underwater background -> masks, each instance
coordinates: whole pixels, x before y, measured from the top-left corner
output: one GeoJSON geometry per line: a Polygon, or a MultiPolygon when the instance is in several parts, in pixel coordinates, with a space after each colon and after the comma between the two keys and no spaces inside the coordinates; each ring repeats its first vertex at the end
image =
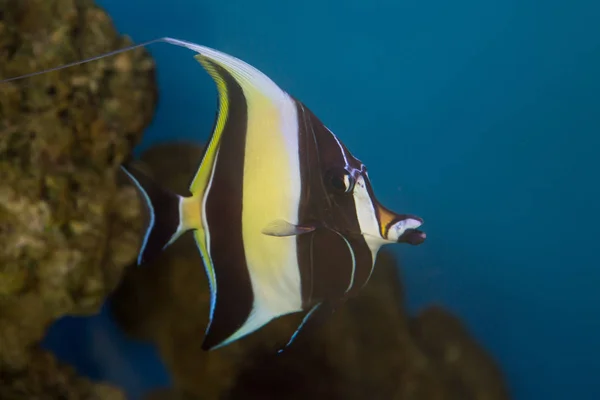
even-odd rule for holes
{"type": "MultiPolygon", "coordinates": [[[[514,399],[600,399],[600,310],[598,245],[600,160],[597,154],[600,147],[600,3],[594,1],[466,0],[457,2],[401,0],[353,1],[186,1],[98,0],[114,20],[117,29],[139,43],[162,35],[185,39],[222,50],[252,63],[305,103],[343,140],[350,150],[368,166],[379,200],[390,207],[423,216],[428,239],[421,247],[395,247],[402,260],[402,273],[408,304],[412,312],[435,302],[453,311],[499,363],[514,399]]],[[[151,346],[125,339],[106,311],[95,317],[61,319],[50,330],[45,345],[88,376],[119,383],[136,399],[150,388],[168,385],[171,379],[151,346]]],[[[163,142],[188,139],[203,144],[212,126],[216,105],[214,84],[186,50],[159,43],[148,48],[156,60],[160,95],[157,113],[138,150],[163,142]]]]}

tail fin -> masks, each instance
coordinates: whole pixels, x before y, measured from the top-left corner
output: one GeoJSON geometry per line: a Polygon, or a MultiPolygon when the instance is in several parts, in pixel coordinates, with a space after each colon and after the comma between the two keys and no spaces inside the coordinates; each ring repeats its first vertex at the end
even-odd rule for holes
{"type": "Polygon", "coordinates": [[[184,198],[162,187],[151,178],[139,170],[130,163],[122,166],[122,169],[135,185],[140,193],[147,210],[148,214],[146,229],[142,245],[139,251],[137,262],[138,265],[150,261],[160,254],[163,250],[173,242],[188,229],[182,222],[181,213],[181,205],[184,198]]]}

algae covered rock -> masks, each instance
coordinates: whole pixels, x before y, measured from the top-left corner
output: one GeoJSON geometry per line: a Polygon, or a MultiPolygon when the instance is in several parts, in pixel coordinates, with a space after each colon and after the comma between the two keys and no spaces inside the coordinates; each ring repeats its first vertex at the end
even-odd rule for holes
{"type": "MultiPolygon", "coordinates": [[[[205,352],[201,348],[209,311],[208,285],[200,256],[189,232],[168,248],[156,261],[141,268],[130,268],[112,297],[113,313],[119,323],[131,336],[154,342],[172,375],[174,388],[149,393],[147,399],[288,399],[507,400],[508,394],[502,375],[494,361],[468,333],[457,318],[440,308],[429,308],[413,318],[407,315],[403,303],[403,292],[399,281],[397,261],[388,251],[381,251],[371,280],[358,296],[345,304],[321,328],[306,332],[303,338],[280,355],[275,350],[288,340],[303,316],[299,314],[289,315],[274,321],[247,337],[215,351],[205,352]]],[[[187,194],[188,186],[200,162],[203,149],[185,143],[154,146],[140,157],[146,169],[158,182],[181,194],[187,194]]]]}
{"type": "MultiPolygon", "coordinates": [[[[13,383],[26,386],[27,380],[53,379],[49,374],[35,375],[37,361],[47,363],[35,346],[53,320],[64,315],[95,313],[108,293],[115,287],[125,266],[134,260],[140,242],[141,222],[140,206],[134,188],[117,186],[119,167],[151,120],[157,100],[153,61],[145,50],[139,49],[96,61],[20,80],[0,84],[0,248],[0,386],[4,390],[13,383]]],[[[116,31],[108,15],[90,0],[0,0],[0,80],[58,66],[127,46],[132,43],[116,31]]],[[[79,397],[72,392],[55,398],[102,398],[98,397],[79,397]]]]}
{"type": "Polygon", "coordinates": [[[30,365],[27,370],[7,372],[9,371],[0,372],[0,399],[5,400],[61,400],[65,399],[74,400],[125,400],[125,396],[119,389],[103,384],[93,384],[86,379],[79,377],[72,368],[58,364],[52,355],[42,352],[37,352],[32,354],[30,365]]]}

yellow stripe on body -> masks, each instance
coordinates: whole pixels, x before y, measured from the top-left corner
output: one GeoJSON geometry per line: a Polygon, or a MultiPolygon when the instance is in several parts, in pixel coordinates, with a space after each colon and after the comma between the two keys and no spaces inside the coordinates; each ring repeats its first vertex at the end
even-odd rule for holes
{"type": "Polygon", "coordinates": [[[202,226],[201,208],[199,206],[200,204],[199,197],[195,196],[190,197],[186,197],[182,198],[180,205],[180,216],[182,223],[182,231],[186,231],[189,229],[197,229],[202,226]]]}
{"type": "MultiPolygon", "coordinates": [[[[216,286],[216,277],[209,250],[209,243],[206,232],[208,231],[206,219],[201,217],[205,214],[205,196],[211,181],[221,138],[228,117],[229,107],[229,102],[227,86],[224,80],[217,72],[211,64],[209,59],[200,54],[194,57],[200,62],[216,83],[219,97],[219,107],[217,120],[212,138],[208,145],[198,170],[190,186],[190,191],[192,195],[190,203],[185,209],[189,212],[183,215],[186,224],[196,229],[194,233],[195,239],[200,251],[208,276],[212,295],[215,296],[216,286]],[[198,214],[193,211],[194,206],[198,214]],[[191,220],[187,219],[190,216],[191,220]]],[[[211,315],[215,304],[214,299],[211,299],[211,315]]]]}
{"type": "Polygon", "coordinates": [[[266,96],[254,87],[242,84],[247,101],[248,109],[248,129],[246,139],[245,171],[243,189],[243,202],[242,225],[247,262],[255,290],[258,305],[268,308],[271,313],[278,315],[301,310],[300,279],[297,257],[295,236],[277,237],[262,234],[262,230],[270,223],[276,220],[284,220],[293,224],[298,224],[298,203],[301,195],[296,108],[295,104],[283,91],[280,98],[273,99],[266,96]]]}
{"type": "Polygon", "coordinates": [[[201,55],[194,56],[208,72],[215,82],[218,90],[219,98],[219,108],[217,120],[212,138],[208,145],[201,163],[201,167],[196,174],[190,186],[191,193],[195,195],[202,195],[208,185],[209,179],[212,174],[212,170],[215,164],[216,156],[221,137],[227,120],[229,108],[229,102],[227,86],[224,80],[218,73],[211,64],[210,60],[201,55]]]}

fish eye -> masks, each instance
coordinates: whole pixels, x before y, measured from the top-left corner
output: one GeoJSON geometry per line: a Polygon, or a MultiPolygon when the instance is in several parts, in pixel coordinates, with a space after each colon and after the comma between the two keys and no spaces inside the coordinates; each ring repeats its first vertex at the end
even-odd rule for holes
{"type": "Polygon", "coordinates": [[[331,171],[330,170],[329,174],[329,183],[333,189],[337,192],[348,193],[352,191],[354,187],[355,180],[351,173],[344,169],[339,170],[331,171]]]}

